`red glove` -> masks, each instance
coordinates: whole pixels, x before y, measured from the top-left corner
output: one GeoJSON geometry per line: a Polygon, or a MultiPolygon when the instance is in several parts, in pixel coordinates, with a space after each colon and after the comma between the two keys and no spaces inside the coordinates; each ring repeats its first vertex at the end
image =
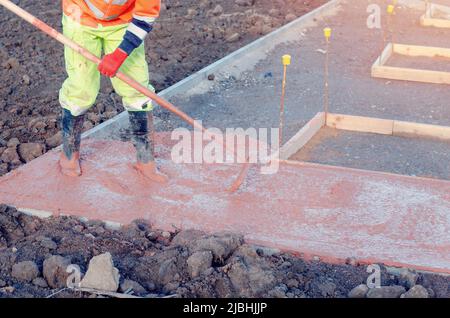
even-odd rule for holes
{"type": "Polygon", "coordinates": [[[105,55],[102,60],[98,67],[99,72],[102,74],[109,77],[114,77],[118,71],[121,66],[127,58],[128,57],[127,53],[122,50],[118,48],[111,54],[105,55]]]}

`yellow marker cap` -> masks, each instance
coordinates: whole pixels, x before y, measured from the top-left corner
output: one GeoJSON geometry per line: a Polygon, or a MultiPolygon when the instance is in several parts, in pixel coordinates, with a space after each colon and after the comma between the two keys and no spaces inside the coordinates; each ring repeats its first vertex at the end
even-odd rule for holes
{"type": "Polygon", "coordinates": [[[387,10],[387,11],[389,14],[393,14],[395,10],[395,6],[393,5],[388,5],[387,10]]]}
{"type": "Polygon", "coordinates": [[[286,66],[291,64],[291,56],[289,55],[285,55],[282,57],[282,61],[283,65],[285,65],[286,66]]]}
{"type": "Polygon", "coordinates": [[[328,28],[324,28],[324,35],[328,40],[331,36],[332,30],[330,29],[332,28],[326,27],[328,28]]]}

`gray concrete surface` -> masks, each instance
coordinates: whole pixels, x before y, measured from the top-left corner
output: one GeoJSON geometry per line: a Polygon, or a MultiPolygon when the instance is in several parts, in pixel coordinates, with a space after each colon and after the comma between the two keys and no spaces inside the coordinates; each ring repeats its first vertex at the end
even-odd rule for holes
{"type": "Polygon", "coordinates": [[[406,175],[450,180],[450,143],[444,141],[420,138],[411,138],[344,131],[325,127],[303,148],[289,159],[339,166],[343,166],[360,169],[397,173],[406,175]]]}

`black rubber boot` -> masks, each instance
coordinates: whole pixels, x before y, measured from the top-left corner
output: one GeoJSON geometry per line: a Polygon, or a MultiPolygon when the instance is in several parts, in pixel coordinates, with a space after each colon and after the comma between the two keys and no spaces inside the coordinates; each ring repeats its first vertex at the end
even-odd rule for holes
{"type": "Polygon", "coordinates": [[[134,147],[136,148],[137,156],[137,161],[140,163],[146,164],[155,160],[154,155],[153,132],[153,115],[152,111],[147,112],[141,111],[134,112],[128,112],[129,116],[130,129],[130,133],[134,147]]]}
{"type": "Polygon", "coordinates": [[[62,116],[62,128],[63,150],[60,157],[59,164],[62,174],[66,176],[72,177],[76,177],[81,176],[82,172],[80,162],[80,146],[82,129],[84,121],[84,115],[75,117],[71,114],[69,110],[63,109],[62,116]]]}
{"type": "Polygon", "coordinates": [[[69,110],[63,108],[62,119],[62,131],[63,147],[63,151],[67,159],[71,160],[73,155],[76,153],[79,153],[80,149],[81,137],[84,120],[85,115],[76,116],[78,117],[73,116],[69,110]]]}

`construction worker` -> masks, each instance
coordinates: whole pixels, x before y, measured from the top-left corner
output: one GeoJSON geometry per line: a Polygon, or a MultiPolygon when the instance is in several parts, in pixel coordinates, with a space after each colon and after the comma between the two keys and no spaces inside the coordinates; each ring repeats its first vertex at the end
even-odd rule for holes
{"type": "Polygon", "coordinates": [[[132,77],[142,85],[154,90],[149,83],[148,65],[146,61],[143,41],[152,28],[155,20],[159,15],[161,4],[160,0],[63,0],[63,31],[65,35],[99,57],[104,53],[104,57],[98,66],[83,57],[71,49],[66,47],[65,52],[66,69],[68,76],[60,91],[59,98],[63,111],[62,117],[63,151],[59,162],[62,174],[70,176],[81,176],[80,155],[80,144],[84,115],[95,102],[100,88],[100,74],[110,77],[115,91],[122,97],[124,108],[128,111],[129,117],[130,130],[137,153],[137,162],[134,167],[144,176],[156,182],[166,182],[168,178],[157,170],[153,150],[153,141],[150,136],[149,126],[149,118],[153,119],[151,100],[115,77],[118,70],[132,77]]]}

